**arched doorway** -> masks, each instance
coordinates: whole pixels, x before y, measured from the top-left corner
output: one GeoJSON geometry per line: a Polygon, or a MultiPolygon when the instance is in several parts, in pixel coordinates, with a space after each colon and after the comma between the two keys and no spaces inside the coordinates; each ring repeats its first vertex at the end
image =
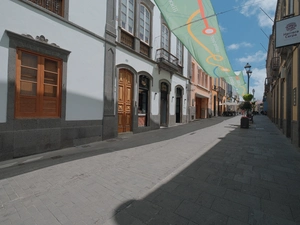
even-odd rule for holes
{"type": "Polygon", "coordinates": [[[161,82],[160,89],[161,93],[160,102],[160,125],[163,126],[167,126],[168,124],[168,105],[169,85],[165,82],[161,82]]]}
{"type": "Polygon", "coordinates": [[[120,69],[119,72],[119,78],[118,99],[118,132],[120,133],[124,132],[128,132],[132,130],[132,99],[133,93],[132,95],[133,89],[133,75],[129,70],[125,69],[120,69]]]}
{"type": "Polygon", "coordinates": [[[176,123],[181,123],[182,119],[182,88],[178,87],[176,89],[176,123]]]}
{"type": "Polygon", "coordinates": [[[144,75],[140,75],[139,78],[139,91],[138,110],[138,126],[141,127],[149,126],[149,95],[150,81],[148,77],[144,75]]]}

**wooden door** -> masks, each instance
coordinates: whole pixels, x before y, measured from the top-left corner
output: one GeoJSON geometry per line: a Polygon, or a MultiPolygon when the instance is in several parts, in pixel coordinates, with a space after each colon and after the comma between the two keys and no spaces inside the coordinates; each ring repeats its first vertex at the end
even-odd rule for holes
{"type": "Polygon", "coordinates": [[[125,69],[121,69],[119,72],[119,77],[118,108],[118,132],[120,133],[124,132],[128,132],[132,130],[132,90],[133,90],[132,86],[133,82],[133,76],[131,72],[125,69]]]}

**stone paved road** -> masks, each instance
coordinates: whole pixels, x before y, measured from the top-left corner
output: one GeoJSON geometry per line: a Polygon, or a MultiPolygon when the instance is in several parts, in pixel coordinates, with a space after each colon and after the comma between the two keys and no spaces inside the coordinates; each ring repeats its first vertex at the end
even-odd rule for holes
{"type": "Polygon", "coordinates": [[[253,224],[260,225],[300,225],[300,154],[271,122],[266,116],[256,116],[250,129],[239,129],[239,116],[230,118],[218,117],[170,128],[133,135],[124,135],[115,139],[38,155],[6,161],[0,163],[0,224],[57,225],[91,225],[95,224],[114,225],[140,225],[144,224],[163,225],[173,224],[186,225],[220,224],[233,225],[253,224]]]}

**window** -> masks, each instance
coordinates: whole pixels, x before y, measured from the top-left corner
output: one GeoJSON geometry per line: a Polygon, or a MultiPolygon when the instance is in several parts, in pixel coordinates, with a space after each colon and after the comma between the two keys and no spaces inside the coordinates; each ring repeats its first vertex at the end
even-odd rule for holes
{"type": "Polygon", "coordinates": [[[195,82],[195,73],[194,75],[195,71],[195,64],[193,63],[192,62],[191,75],[190,77],[192,82],[195,82]]]}
{"type": "Polygon", "coordinates": [[[134,33],[134,0],[122,0],[121,3],[121,27],[127,31],[132,34],[134,33]]]}
{"type": "Polygon", "coordinates": [[[163,24],[162,27],[161,34],[162,32],[161,36],[162,34],[161,39],[161,47],[168,51],[169,51],[169,30],[166,25],[163,24]]]}
{"type": "Polygon", "coordinates": [[[141,3],[140,8],[140,39],[146,43],[149,44],[150,38],[150,13],[148,9],[143,5],[141,3]]]}
{"type": "Polygon", "coordinates": [[[149,57],[150,55],[150,45],[149,47],[150,41],[150,13],[148,9],[143,5],[141,3],[140,8],[140,22],[139,37],[141,41],[140,44],[140,53],[149,57]]]}
{"type": "Polygon", "coordinates": [[[177,49],[176,56],[178,59],[178,64],[182,66],[183,65],[182,61],[183,57],[183,52],[182,54],[183,50],[183,46],[182,43],[178,38],[177,41],[177,49]]]}
{"type": "Polygon", "coordinates": [[[167,51],[163,51],[163,58],[166,58],[164,59],[169,60],[169,30],[166,25],[162,24],[161,37],[161,48],[165,49],[167,51]]]}
{"type": "Polygon", "coordinates": [[[288,15],[295,13],[294,12],[294,0],[289,0],[289,10],[288,15]]]}
{"type": "Polygon", "coordinates": [[[56,59],[19,49],[17,50],[16,89],[15,118],[51,118],[60,117],[61,82],[61,74],[62,60],[56,59]]]}
{"type": "Polygon", "coordinates": [[[60,16],[63,16],[64,14],[64,0],[29,0],[29,1],[34,3],[56,14],[60,16]]]}
{"type": "Polygon", "coordinates": [[[199,86],[200,84],[201,86],[201,71],[198,67],[198,82],[197,80],[199,86]]]}

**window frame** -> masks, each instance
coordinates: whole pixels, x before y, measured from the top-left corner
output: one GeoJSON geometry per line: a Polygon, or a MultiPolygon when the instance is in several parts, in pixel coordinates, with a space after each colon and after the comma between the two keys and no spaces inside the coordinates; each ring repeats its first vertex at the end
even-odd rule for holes
{"type": "Polygon", "coordinates": [[[62,13],[61,15],[54,12],[50,10],[45,7],[42,6],[37,3],[36,3],[31,0],[20,0],[23,2],[27,4],[32,6],[33,7],[38,8],[38,9],[50,14],[53,15],[57,16],[61,18],[68,19],[69,15],[69,1],[71,0],[61,0],[62,2],[62,13]]]}
{"type": "Polygon", "coordinates": [[[151,35],[151,20],[152,16],[150,11],[147,6],[142,3],[140,4],[139,19],[139,39],[144,43],[148,45],[150,45],[151,35]],[[141,8],[145,9],[144,10],[144,15],[143,22],[144,20],[143,27],[143,32],[144,36],[145,37],[141,38],[141,24],[142,20],[141,15],[141,8]],[[148,29],[149,34],[148,37],[148,43],[145,39],[147,38],[146,34],[147,30],[146,28],[147,20],[146,22],[147,17],[147,13],[149,14],[148,29]]]}
{"type": "Polygon", "coordinates": [[[136,22],[135,19],[136,12],[135,7],[135,2],[134,0],[120,0],[120,22],[121,28],[133,36],[134,36],[136,28],[135,30],[135,27],[136,22]],[[130,8],[128,6],[130,2],[131,1],[132,1],[133,14],[132,23],[132,31],[129,30],[129,22],[128,22],[130,17],[129,12],[130,8]],[[122,13],[125,13],[122,11],[123,1],[126,1],[126,11],[125,18],[126,20],[124,26],[126,27],[123,27],[123,22],[122,13]]]}
{"type": "Polygon", "coordinates": [[[54,58],[49,56],[24,49],[20,48],[16,48],[17,58],[16,67],[15,90],[15,112],[14,117],[17,118],[61,118],[61,107],[62,85],[62,59],[54,58]],[[20,95],[21,90],[20,86],[21,82],[21,75],[22,61],[21,57],[23,53],[31,54],[32,55],[37,56],[37,78],[36,85],[37,83],[36,92],[36,96],[20,95]],[[56,92],[56,97],[45,96],[45,85],[49,85],[45,83],[45,63],[46,59],[57,62],[57,84],[55,85],[57,89],[56,92]],[[20,103],[22,98],[25,99],[36,99],[36,111],[32,113],[20,112],[20,103]],[[43,112],[43,105],[47,100],[51,100],[56,102],[55,113],[49,113],[43,112]]]}
{"type": "Polygon", "coordinates": [[[170,51],[170,31],[167,25],[163,23],[162,22],[161,29],[161,48],[162,48],[168,51],[169,53],[170,51]],[[164,29],[166,31],[168,31],[168,33],[164,33],[164,29]],[[166,39],[165,42],[162,40],[166,39]],[[166,34],[166,36],[163,35],[166,34]],[[167,46],[164,45],[167,44],[167,46]],[[168,48],[165,48],[166,47],[168,48]]]}
{"type": "Polygon", "coordinates": [[[294,13],[294,0],[289,0],[288,5],[289,3],[288,10],[288,15],[290,15],[294,13]]]}
{"type": "MultiPolygon", "coordinates": [[[[66,111],[66,97],[67,75],[67,70],[68,58],[71,53],[71,51],[61,48],[54,43],[50,44],[46,42],[41,41],[42,37],[46,39],[43,35],[34,39],[30,34],[24,35],[19,34],[5,29],[6,36],[7,34],[9,41],[9,50],[8,73],[8,80],[11,85],[8,86],[7,111],[7,121],[15,121],[15,100],[16,86],[15,88],[16,78],[17,48],[21,48],[33,52],[49,56],[50,57],[57,58],[62,60],[62,79],[61,83],[62,87],[61,100],[61,114],[60,118],[24,118],[23,120],[32,121],[28,123],[34,123],[34,121],[54,121],[54,119],[57,119],[57,121],[65,121],[66,111]]],[[[21,118],[16,120],[22,120],[21,118]]]]}
{"type": "Polygon", "coordinates": [[[183,66],[183,45],[181,41],[177,38],[177,45],[176,56],[178,59],[178,65],[183,66]]]}

